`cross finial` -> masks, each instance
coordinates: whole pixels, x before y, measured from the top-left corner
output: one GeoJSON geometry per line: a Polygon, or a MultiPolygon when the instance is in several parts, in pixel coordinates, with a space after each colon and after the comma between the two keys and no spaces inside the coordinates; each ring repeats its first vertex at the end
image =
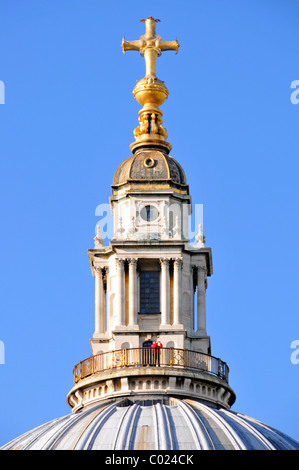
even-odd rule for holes
{"type": "Polygon", "coordinates": [[[145,23],[145,33],[139,40],[129,41],[122,40],[122,48],[124,53],[129,50],[138,51],[145,58],[146,70],[146,76],[142,79],[137,81],[133,91],[134,96],[138,103],[143,106],[139,113],[139,126],[134,129],[135,142],[130,145],[131,150],[134,151],[138,148],[143,147],[148,145],[161,147],[168,152],[171,150],[171,146],[166,140],[168,136],[167,132],[163,125],[162,112],[159,108],[168,97],[168,90],[164,82],[157,78],[155,69],[157,56],[161,55],[162,51],[173,50],[177,53],[179,47],[178,40],[174,41],[163,41],[160,36],[156,34],[156,23],[160,20],[149,17],[140,21],[145,23]]]}
{"type": "Polygon", "coordinates": [[[156,34],[156,23],[161,21],[152,17],[149,17],[146,19],[140,21],[144,22],[146,28],[145,35],[141,36],[139,40],[131,41],[126,41],[123,37],[122,44],[122,48],[124,53],[129,50],[139,51],[141,55],[145,58],[146,70],[146,77],[156,78],[156,74],[155,70],[156,60],[157,56],[161,55],[161,51],[174,50],[177,54],[179,49],[178,39],[175,41],[163,41],[160,36],[156,34]]]}

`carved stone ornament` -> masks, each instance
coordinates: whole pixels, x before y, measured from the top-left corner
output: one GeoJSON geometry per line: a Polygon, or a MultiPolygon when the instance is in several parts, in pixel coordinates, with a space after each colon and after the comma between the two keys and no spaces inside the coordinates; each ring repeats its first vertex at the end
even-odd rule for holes
{"type": "Polygon", "coordinates": [[[198,233],[195,238],[196,240],[197,246],[200,248],[204,248],[205,244],[205,236],[203,235],[203,231],[202,224],[199,224],[198,229],[198,233]]]}
{"type": "Polygon", "coordinates": [[[94,240],[95,248],[100,247],[102,247],[104,244],[103,239],[101,235],[101,231],[99,223],[97,226],[97,233],[95,237],[94,236],[94,240]]]}

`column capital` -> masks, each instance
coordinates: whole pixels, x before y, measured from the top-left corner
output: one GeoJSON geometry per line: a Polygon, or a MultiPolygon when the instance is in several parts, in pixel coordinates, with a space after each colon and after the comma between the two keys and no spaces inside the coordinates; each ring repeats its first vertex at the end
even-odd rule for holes
{"type": "Polygon", "coordinates": [[[137,258],[131,257],[133,258],[129,258],[127,259],[129,264],[133,266],[133,265],[137,265],[138,259],[139,258],[137,258]]]}
{"type": "Polygon", "coordinates": [[[94,266],[95,277],[96,276],[100,276],[102,273],[102,267],[98,266],[94,266]]]}
{"type": "Polygon", "coordinates": [[[183,265],[183,258],[181,257],[177,257],[175,258],[174,259],[174,265],[175,267],[180,268],[182,269],[183,265]]]}
{"type": "Polygon", "coordinates": [[[199,274],[199,273],[207,275],[207,271],[208,272],[206,267],[204,266],[199,266],[195,264],[192,264],[192,268],[195,272],[199,274]]]}
{"type": "Polygon", "coordinates": [[[125,260],[122,258],[116,258],[115,260],[117,268],[118,267],[120,267],[124,265],[125,260]]]}
{"type": "Polygon", "coordinates": [[[200,273],[206,275],[207,275],[207,268],[202,266],[198,266],[197,269],[198,273],[200,273]]]}
{"type": "Polygon", "coordinates": [[[165,265],[165,266],[169,265],[170,259],[170,258],[163,257],[159,259],[161,265],[165,265]]]}

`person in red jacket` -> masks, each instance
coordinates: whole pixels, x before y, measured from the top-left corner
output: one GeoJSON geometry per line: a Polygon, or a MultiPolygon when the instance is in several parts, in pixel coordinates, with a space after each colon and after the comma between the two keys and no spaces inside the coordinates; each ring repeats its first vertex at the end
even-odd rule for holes
{"type": "Polygon", "coordinates": [[[151,346],[153,354],[154,364],[158,366],[160,365],[160,351],[162,347],[162,343],[158,340],[157,342],[155,341],[153,342],[151,346]]]}
{"type": "Polygon", "coordinates": [[[151,365],[155,365],[156,360],[155,358],[156,354],[156,350],[157,342],[155,341],[153,341],[151,345],[151,365]]]}

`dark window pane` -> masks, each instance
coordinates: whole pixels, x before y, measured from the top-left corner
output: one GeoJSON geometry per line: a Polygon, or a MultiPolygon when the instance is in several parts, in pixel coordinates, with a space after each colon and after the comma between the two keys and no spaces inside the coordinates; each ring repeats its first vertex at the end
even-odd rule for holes
{"type": "Polygon", "coordinates": [[[140,274],[140,313],[155,314],[160,313],[160,273],[157,271],[150,272],[145,270],[145,272],[141,271],[140,274]]]}

